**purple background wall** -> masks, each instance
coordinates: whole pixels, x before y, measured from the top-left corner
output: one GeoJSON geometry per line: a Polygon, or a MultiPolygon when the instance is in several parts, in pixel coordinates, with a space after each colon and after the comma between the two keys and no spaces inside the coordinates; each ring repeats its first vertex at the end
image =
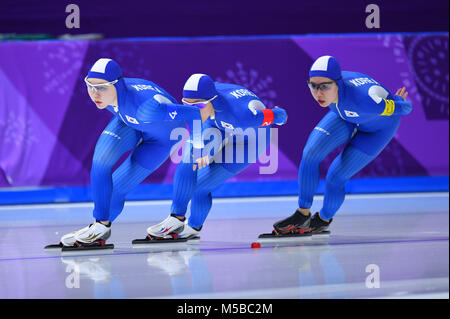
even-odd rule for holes
{"type": "Polygon", "coordinates": [[[65,34],[100,33],[108,38],[131,37],[238,35],[266,35],[319,33],[418,32],[443,31],[448,30],[449,15],[448,10],[449,0],[382,0],[372,1],[350,0],[341,1],[331,0],[312,1],[308,0],[176,0],[167,1],[145,0],[117,0],[111,1],[89,0],[48,0],[44,1],[32,0],[1,0],[0,5],[0,33],[46,33],[54,36],[65,34]],[[66,5],[76,3],[80,10],[80,29],[66,29],[65,20],[68,15],[65,11],[66,5]],[[380,29],[366,29],[365,20],[369,14],[365,12],[366,6],[373,3],[380,7],[380,29]]]}
{"type": "MultiPolygon", "coordinates": [[[[190,74],[199,72],[209,74],[216,80],[241,84],[251,89],[270,106],[278,105],[287,108],[290,121],[279,129],[279,169],[275,175],[258,175],[258,164],[254,164],[231,181],[262,181],[295,180],[302,149],[309,133],[326,112],[315,104],[306,85],[308,70],[314,59],[323,54],[334,55],[340,62],[343,69],[367,73],[393,91],[402,86],[407,86],[414,109],[403,121],[394,139],[376,160],[355,177],[430,176],[448,175],[448,122],[449,116],[448,33],[440,34],[324,36],[315,37],[239,38],[168,40],[132,40],[8,42],[0,43],[0,187],[17,186],[64,186],[89,185],[89,174],[95,141],[112,116],[109,112],[97,110],[88,97],[83,79],[92,63],[100,57],[111,57],[120,63],[126,76],[150,79],[163,87],[179,101],[184,82],[190,74]]],[[[146,183],[171,183],[175,166],[168,160],[146,183]]],[[[321,164],[322,178],[338,149],[321,164]]]]}

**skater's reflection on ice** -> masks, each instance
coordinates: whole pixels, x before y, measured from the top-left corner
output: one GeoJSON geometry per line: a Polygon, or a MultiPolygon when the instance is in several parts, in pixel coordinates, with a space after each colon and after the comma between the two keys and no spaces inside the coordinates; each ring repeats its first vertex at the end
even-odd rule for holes
{"type": "Polygon", "coordinates": [[[91,257],[61,257],[61,260],[65,268],[66,275],[64,284],[68,290],[78,290],[75,288],[81,288],[82,291],[91,290],[87,287],[92,287],[93,298],[97,298],[101,299],[106,298],[125,298],[122,285],[111,272],[111,265],[106,257],[98,256],[93,256],[91,257]]]}
{"type": "Polygon", "coordinates": [[[182,295],[194,293],[204,293],[212,291],[212,278],[202,252],[197,247],[193,247],[186,250],[178,250],[166,251],[158,253],[149,253],[147,256],[147,262],[148,266],[158,268],[170,276],[170,279],[172,283],[173,295],[182,295]]]}

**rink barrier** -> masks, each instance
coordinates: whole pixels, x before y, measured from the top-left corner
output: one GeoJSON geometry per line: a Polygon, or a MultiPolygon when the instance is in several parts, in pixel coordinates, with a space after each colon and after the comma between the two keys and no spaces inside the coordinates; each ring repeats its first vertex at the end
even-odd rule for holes
{"type": "MultiPolygon", "coordinates": [[[[346,185],[347,194],[405,193],[428,192],[449,192],[449,176],[428,177],[374,178],[363,178],[350,180],[346,185]]],[[[91,187],[47,187],[45,188],[0,188],[0,205],[32,204],[45,203],[92,202],[91,187]]],[[[296,179],[290,181],[230,182],[217,187],[212,193],[214,198],[245,197],[270,196],[298,196],[298,183],[296,179]]],[[[168,200],[172,199],[173,184],[141,184],[127,196],[126,200],[168,200]]],[[[320,179],[317,194],[323,194],[325,189],[325,181],[320,179]]]]}

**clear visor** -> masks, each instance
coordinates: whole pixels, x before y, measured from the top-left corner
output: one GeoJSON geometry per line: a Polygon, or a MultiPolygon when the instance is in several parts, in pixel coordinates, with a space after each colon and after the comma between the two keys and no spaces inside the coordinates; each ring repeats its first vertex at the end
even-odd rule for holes
{"type": "Polygon", "coordinates": [[[334,82],[329,82],[317,83],[313,83],[308,81],[308,85],[311,90],[317,90],[326,91],[332,88],[334,82]]]}
{"type": "Polygon", "coordinates": [[[109,82],[97,84],[91,84],[88,80],[87,75],[84,80],[88,89],[95,92],[102,92],[106,91],[109,87],[113,85],[119,81],[119,79],[109,82]]]}
{"type": "Polygon", "coordinates": [[[194,105],[200,108],[202,108],[206,107],[206,105],[217,97],[217,95],[215,95],[215,96],[208,100],[195,102],[189,102],[184,98],[182,99],[182,103],[185,105],[190,105],[190,106],[194,105]]]}

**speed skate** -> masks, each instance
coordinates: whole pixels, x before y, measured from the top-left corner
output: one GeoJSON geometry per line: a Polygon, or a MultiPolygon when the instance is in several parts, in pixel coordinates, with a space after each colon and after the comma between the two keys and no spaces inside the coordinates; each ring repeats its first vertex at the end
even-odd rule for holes
{"type": "Polygon", "coordinates": [[[261,239],[270,239],[289,238],[295,238],[308,237],[312,236],[312,232],[311,231],[301,232],[293,232],[285,234],[279,233],[278,231],[274,230],[273,229],[272,233],[264,233],[259,235],[258,238],[261,239]]]}
{"type": "Polygon", "coordinates": [[[111,230],[110,225],[105,225],[100,222],[96,221],[94,223],[77,231],[70,232],[61,237],[59,244],[49,245],[45,247],[46,250],[61,249],[63,252],[72,251],[103,250],[108,249],[113,249],[115,245],[111,244],[106,244],[106,240],[110,238],[111,234],[111,230]]]}
{"type": "Polygon", "coordinates": [[[165,244],[169,243],[171,244],[180,243],[184,243],[188,241],[188,239],[186,238],[179,238],[177,234],[169,234],[169,236],[165,237],[158,237],[152,236],[149,234],[143,239],[136,239],[132,241],[133,246],[134,245],[152,245],[165,244]]]}
{"type": "Polygon", "coordinates": [[[99,241],[94,243],[86,244],[77,242],[76,241],[74,245],[70,246],[65,246],[61,243],[48,245],[43,248],[46,250],[61,250],[62,252],[77,251],[101,250],[105,250],[114,249],[114,244],[105,244],[107,243],[103,241],[99,241]]]}
{"type": "Polygon", "coordinates": [[[258,238],[258,242],[264,243],[271,242],[295,242],[307,240],[310,240],[312,236],[312,232],[310,231],[302,231],[294,232],[294,231],[287,233],[281,233],[274,229],[271,233],[264,233],[259,235],[258,238]]]}
{"type": "Polygon", "coordinates": [[[302,229],[295,229],[297,230],[287,233],[281,233],[276,230],[273,230],[272,233],[264,233],[259,235],[257,239],[272,239],[293,238],[291,239],[298,238],[307,238],[313,236],[329,236],[331,232],[327,230],[319,231],[313,231],[309,230],[305,231],[302,229]]]}
{"type": "Polygon", "coordinates": [[[282,220],[278,221],[273,224],[274,229],[273,229],[272,233],[262,234],[257,238],[262,239],[278,241],[282,239],[287,240],[297,240],[303,238],[311,238],[312,236],[323,235],[327,236],[331,233],[327,229],[332,220],[326,222],[321,219],[318,212],[313,216],[310,214],[305,214],[297,209],[292,215],[282,220]]]}
{"type": "Polygon", "coordinates": [[[169,215],[167,218],[160,223],[153,226],[150,226],[147,230],[147,236],[143,239],[136,239],[132,241],[133,246],[147,245],[158,246],[158,247],[162,244],[166,244],[173,245],[179,243],[185,243],[189,240],[190,241],[197,241],[201,238],[198,236],[199,232],[191,228],[187,223],[187,221],[182,221],[177,218],[173,215],[169,215]]]}
{"type": "Polygon", "coordinates": [[[330,235],[330,231],[326,230],[313,229],[309,228],[298,228],[293,225],[289,225],[284,227],[282,231],[275,228],[271,233],[263,233],[258,236],[258,242],[296,242],[300,241],[309,240],[315,237],[327,237],[330,235]]]}

